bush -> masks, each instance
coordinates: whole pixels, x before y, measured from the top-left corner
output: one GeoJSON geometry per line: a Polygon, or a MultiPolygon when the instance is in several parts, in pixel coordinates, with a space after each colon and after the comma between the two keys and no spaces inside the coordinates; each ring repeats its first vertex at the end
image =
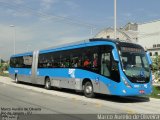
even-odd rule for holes
{"type": "Polygon", "coordinates": [[[151,60],[153,61],[152,68],[153,72],[158,71],[156,70],[160,70],[160,56],[156,56],[151,60]]]}
{"type": "Polygon", "coordinates": [[[6,63],[2,63],[1,65],[0,63],[0,72],[7,71],[8,71],[9,66],[10,65],[6,63]]]}
{"type": "Polygon", "coordinates": [[[160,100],[160,86],[153,86],[153,91],[151,95],[148,96],[154,98],[159,98],[160,100]]]}

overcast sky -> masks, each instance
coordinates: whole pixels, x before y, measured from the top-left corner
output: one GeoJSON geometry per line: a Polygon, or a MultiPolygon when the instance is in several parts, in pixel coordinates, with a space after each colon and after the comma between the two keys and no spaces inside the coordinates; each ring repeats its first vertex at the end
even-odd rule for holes
{"type": "MultiPolygon", "coordinates": [[[[35,50],[36,49],[41,49],[53,46],[64,43],[75,41],[83,40],[92,37],[96,34],[101,30],[107,27],[113,27],[113,4],[114,0],[0,0],[0,58],[7,60],[12,55],[14,50],[13,45],[13,40],[16,39],[16,53],[18,53],[35,50]],[[93,35],[91,35],[91,28],[95,28],[93,31],[93,35]],[[14,27],[10,27],[10,25],[14,25],[14,27]]],[[[123,26],[129,22],[135,22],[140,23],[147,22],[160,19],[160,0],[117,0],[117,23],[118,27],[123,26]]]]}

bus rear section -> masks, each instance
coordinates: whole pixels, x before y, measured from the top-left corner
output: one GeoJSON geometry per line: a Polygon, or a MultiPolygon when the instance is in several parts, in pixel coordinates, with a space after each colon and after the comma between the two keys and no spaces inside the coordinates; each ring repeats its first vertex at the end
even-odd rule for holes
{"type": "Polygon", "coordinates": [[[32,83],[32,67],[33,57],[33,53],[26,53],[22,54],[19,54],[11,56],[10,60],[9,73],[11,78],[15,80],[16,84],[17,83],[20,81],[32,83]]]}

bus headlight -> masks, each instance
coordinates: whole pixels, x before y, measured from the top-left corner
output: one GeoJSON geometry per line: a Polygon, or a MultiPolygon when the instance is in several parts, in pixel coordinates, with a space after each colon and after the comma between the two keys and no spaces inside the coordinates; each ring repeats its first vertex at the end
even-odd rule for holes
{"type": "Polygon", "coordinates": [[[130,84],[128,83],[124,77],[122,77],[122,79],[124,83],[128,88],[132,88],[130,84]]]}

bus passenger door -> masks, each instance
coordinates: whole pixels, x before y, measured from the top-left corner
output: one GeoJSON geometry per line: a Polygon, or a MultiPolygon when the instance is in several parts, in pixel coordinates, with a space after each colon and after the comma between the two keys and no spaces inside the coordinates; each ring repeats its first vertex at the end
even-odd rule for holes
{"type": "Polygon", "coordinates": [[[31,77],[32,75],[31,79],[31,83],[33,83],[38,84],[36,79],[37,73],[38,57],[38,55],[39,51],[34,51],[33,54],[33,59],[32,66],[31,77]]]}
{"type": "Polygon", "coordinates": [[[109,84],[110,86],[111,78],[110,80],[111,76],[111,61],[112,57],[111,56],[112,54],[110,50],[109,51],[105,50],[103,52],[102,50],[101,57],[101,64],[100,75],[101,73],[100,82],[100,93],[109,94],[110,93],[108,89],[109,84]]]}

